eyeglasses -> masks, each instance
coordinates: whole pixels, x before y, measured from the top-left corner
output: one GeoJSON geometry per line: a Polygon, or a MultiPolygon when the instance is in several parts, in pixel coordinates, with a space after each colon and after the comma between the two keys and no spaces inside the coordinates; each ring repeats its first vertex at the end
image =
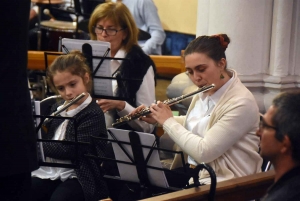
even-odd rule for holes
{"type": "Polygon", "coordinates": [[[97,34],[102,34],[104,30],[106,34],[110,36],[114,36],[118,33],[117,32],[124,30],[124,28],[118,30],[116,29],[105,29],[101,27],[94,27],[96,35],[97,34]]]}
{"type": "Polygon", "coordinates": [[[261,119],[260,123],[259,124],[259,128],[260,130],[265,129],[275,129],[273,130],[277,131],[277,127],[271,126],[267,124],[264,120],[265,119],[261,119]]]}

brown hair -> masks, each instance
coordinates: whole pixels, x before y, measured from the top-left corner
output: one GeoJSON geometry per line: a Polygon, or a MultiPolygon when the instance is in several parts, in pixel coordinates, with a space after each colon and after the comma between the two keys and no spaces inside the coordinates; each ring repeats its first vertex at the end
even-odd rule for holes
{"type": "Polygon", "coordinates": [[[108,19],[112,21],[114,23],[127,31],[127,36],[122,42],[122,48],[127,52],[129,52],[133,45],[137,45],[138,43],[138,29],[132,16],[130,12],[126,6],[123,3],[119,2],[115,3],[111,2],[106,2],[108,3],[103,3],[97,6],[93,12],[90,18],[89,23],[89,33],[92,40],[97,40],[97,36],[95,32],[95,27],[98,22],[103,19],[108,19]]]}
{"type": "Polygon", "coordinates": [[[230,38],[225,34],[216,34],[218,35],[206,36],[200,36],[190,42],[184,52],[184,57],[190,54],[195,53],[203,53],[205,54],[216,62],[220,61],[223,58],[227,59],[226,58],[225,51],[227,47],[230,42],[230,38]]]}
{"type": "MultiPolygon", "coordinates": [[[[46,74],[47,79],[47,83],[50,85],[51,89],[57,93],[57,91],[53,82],[53,79],[54,75],[58,72],[62,72],[67,71],[74,75],[80,76],[83,80],[86,73],[91,77],[90,69],[86,63],[86,59],[81,52],[77,51],[71,51],[69,54],[58,56],[48,68],[46,74]]],[[[92,87],[92,79],[90,77],[89,82],[86,85],[87,91],[91,93],[92,87]]]]}

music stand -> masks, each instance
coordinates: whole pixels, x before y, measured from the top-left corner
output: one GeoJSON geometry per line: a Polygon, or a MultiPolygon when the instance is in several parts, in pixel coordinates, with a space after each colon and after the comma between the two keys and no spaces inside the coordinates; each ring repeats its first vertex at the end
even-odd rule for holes
{"type": "Polygon", "coordinates": [[[110,66],[105,66],[104,62],[108,62],[111,60],[120,60],[126,62],[129,60],[125,58],[110,57],[110,43],[106,42],[72,39],[62,39],[62,43],[63,51],[67,53],[72,50],[81,50],[84,55],[91,70],[92,77],[94,85],[93,89],[93,93],[91,94],[93,98],[98,98],[116,100],[121,100],[128,101],[128,98],[122,98],[113,96],[112,91],[111,80],[117,80],[118,86],[120,88],[123,81],[133,82],[136,81],[142,81],[142,79],[138,79],[130,78],[132,79],[125,78],[121,78],[121,76],[118,72],[118,69],[116,72],[112,73],[110,68],[107,68],[110,66]],[[96,82],[103,82],[104,85],[98,85],[96,82]],[[97,63],[92,62],[97,60],[97,58],[100,61],[97,63]],[[107,93],[101,93],[107,88],[107,93]],[[99,56],[93,55],[97,52],[99,56]],[[105,80],[110,80],[106,83],[105,85],[105,80]],[[101,86],[104,86],[105,89],[101,88],[101,86]]]}
{"type": "Polygon", "coordinates": [[[187,173],[177,172],[163,168],[157,164],[157,160],[160,164],[158,151],[162,150],[181,155],[183,164],[184,164],[183,152],[181,152],[162,149],[155,146],[155,137],[150,134],[125,130],[115,129],[111,128],[108,129],[109,139],[98,137],[92,137],[92,144],[94,140],[101,140],[108,141],[113,143],[114,153],[116,155],[116,159],[100,157],[91,155],[86,155],[87,157],[103,161],[112,161],[117,162],[120,174],[120,178],[118,177],[104,176],[111,179],[123,180],[127,182],[133,182],[138,183],[140,187],[139,190],[140,199],[146,198],[150,196],[155,196],[152,191],[153,187],[156,188],[164,189],[164,193],[180,190],[180,188],[170,187],[164,179],[164,172],[168,171],[177,174],[188,174],[188,176],[193,177],[195,186],[200,186],[198,172],[203,168],[207,169],[211,175],[212,182],[210,192],[210,200],[213,200],[216,186],[216,178],[214,173],[210,166],[201,164],[196,167],[193,172],[193,176],[187,173]]]}
{"type": "Polygon", "coordinates": [[[52,116],[36,114],[34,113],[33,117],[36,119],[39,119],[39,121],[36,120],[34,121],[39,122],[36,126],[37,143],[39,163],[39,166],[58,167],[67,168],[78,169],[79,167],[78,158],[79,160],[79,149],[78,147],[83,145],[85,146],[89,145],[89,143],[83,142],[78,142],[77,133],[77,123],[75,118],[71,117],[52,116]],[[41,134],[39,134],[39,132],[43,133],[42,128],[43,123],[48,118],[50,122],[53,119],[63,119],[71,121],[69,122],[73,121],[74,125],[74,132],[75,136],[74,137],[74,141],[58,140],[53,140],[43,139],[39,138],[41,134]],[[59,163],[45,162],[44,158],[43,149],[43,147],[39,144],[43,142],[59,143],[68,146],[74,146],[75,152],[75,156],[74,163],[70,164],[63,163],[59,163]]]}

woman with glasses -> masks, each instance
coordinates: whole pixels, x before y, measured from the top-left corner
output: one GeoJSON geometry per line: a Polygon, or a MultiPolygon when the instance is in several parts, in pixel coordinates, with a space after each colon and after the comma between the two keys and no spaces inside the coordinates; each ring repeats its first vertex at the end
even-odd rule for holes
{"type": "MultiPolygon", "coordinates": [[[[123,58],[128,59],[123,61],[119,60],[111,60],[111,71],[113,76],[119,75],[121,78],[126,79],[119,82],[113,80],[113,91],[114,95],[125,100],[117,100],[99,99],[96,101],[105,114],[106,122],[107,127],[111,127],[112,123],[117,119],[130,113],[139,105],[151,105],[155,99],[155,71],[156,71],[154,63],[149,56],[144,53],[142,49],[138,45],[138,29],[130,12],[126,6],[120,2],[115,3],[111,2],[101,4],[94,9],[89,21],[89,32],[92,40],[96,40],[110,42],[111,46],[111,56],[117,58],[123,58]]],[[[122,127],[119,128],[123,129],[141,131],[150,133],[154,130],[154,126],[138,120],[130,122],[122,127]]]]}

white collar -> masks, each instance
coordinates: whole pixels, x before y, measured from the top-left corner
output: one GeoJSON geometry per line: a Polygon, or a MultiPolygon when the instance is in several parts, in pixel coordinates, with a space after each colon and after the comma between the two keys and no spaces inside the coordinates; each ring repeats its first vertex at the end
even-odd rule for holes
{"type": "MultiPolygon", "coordinates": [[[[82,103],[76,108],[66,112],[66,111],[61,112],[60,115],[64,117],[72,117],[76,115],[78,113],[88,105],[91,103],[92,99],[90,95],[89,93],[89,95],[83,103],[82,103]]],[[[66,103],[65,101],[64,104],[58,107],[57,110],[61,109],[66,103]]]]}
{"type": "MultiPolygon", "coordinates": [[[[214,103],[215,106],[216,104],[220,99],[221,97],[222,96],[233,81],[235,76],[234,77],[234,73],[232,70],[233,75],[226,83],[213,94],[212,95],[207,97],[209,99],[214,103]]],[[[200,97],[202,98],[203,101],[206,97],[207,96],[205,96],[200,97]]]]}

